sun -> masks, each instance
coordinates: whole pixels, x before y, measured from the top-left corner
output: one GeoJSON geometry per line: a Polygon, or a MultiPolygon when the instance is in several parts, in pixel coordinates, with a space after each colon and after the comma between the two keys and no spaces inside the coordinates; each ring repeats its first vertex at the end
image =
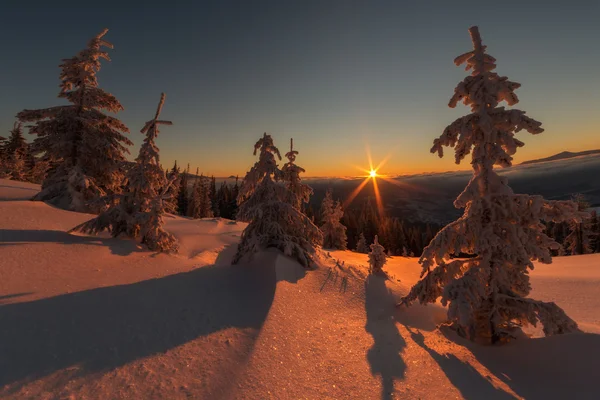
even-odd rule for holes
{"type": "Polygon", "coordinates": [[[375,170],[371,170],[369,174],[370,177],[373,178],[377,177],[377,171],[375,170]]]}

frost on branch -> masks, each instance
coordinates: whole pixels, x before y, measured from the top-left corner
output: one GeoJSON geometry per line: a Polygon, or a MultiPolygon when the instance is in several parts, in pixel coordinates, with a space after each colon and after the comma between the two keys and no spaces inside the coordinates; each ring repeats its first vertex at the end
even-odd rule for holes
{"type": "Polygon", "coordinates": [[[289,192],[289,198],[288,202],[297,209],[301,211],[303,204],[308,203],[313,192],[313,189],[307,185],[301,182],[300,174],[306,172],[303,168],[295,164],[296,157],[299,152],[293,149],[293,139],[290,139],[290,151],[284,155],[289,161],[283,166],[282,171],[283,179],[289,192]]]}
{"type": "Polygon", "coordinates": [[[251,179],[247,174],[242,187],[246,196],[238,209],[238,215],[249,223],[242,235],[233,263],[237,263],[242,259],[269,248],[277,248],[287,256],[294,258],[306,268],[311,265],[316,247],[322,240],[321,232],[306,215],[301,212],[289,202],[291,194],[286,186],[274,182],[273,177],[280,176],[281,172],[277,167],[273,154],[280,154],[273,144],[272,138],[265,134],[262,139],[257,142],[255,149],[261,148],[260,158],[250,172],[251,179]]]}
{"type": "Polygon", "coordinates": [[[255,143],[253,155],[256,155],[259,150],[259,159],[246,175],[239,190],[237,198],[237,203],[240,207],[237,214],[237,220],[244,221],[250,221],[250,216],[245,214],[244,210],[241,206],[246,200],[252,196],[256,188],[266,176],[272,176],[277,181],[281,179],[282,175],[281,171],[277,166],[275,155],[281,161],[281,156],[278,148],[274,146],[272,137],[265,132],[262,137],[255,143]]]}
{"type": "Polygon", "coordinates": [[[100,200],[106,194],[118,193],[122,184],[123,174],[120,168],[129,150],[125,147],[133,143],[124,135],[129,129],[120,121],[101,112],[105,111],[115,113],[124,109],[114,96],[99,88],[96,75],[101,66],[100,59],[111,60],[102,47],[112,48],[112,45],[103,39],[108,30],[105,29],[88,43],[88,47],[71,59],[64,59],[61,65],[59,98],[65,99],[71,104],[43,109],[22,111],[18,115],[19,121],[31,123],[30,132],[36,136],[32,147],[33,153],[42,155],[42,161],[52,162],[54,166],[43,182],[41,191],[33,200],[47,201],[59,207],[82,212],[98,212],[105,206],[100,200]]]}
{"type": "Polygon", "coordinates": [[[122,194],[115,196],[110,206],[97,217],[72,229],[92,234],[108,230],[114,238],[121,235],[132,238],[138,238],[152,251],[175,252],[179,249],[176,239],[163,229],[163,216],[173,193],[171,186],[175,184],[177,178],[174,174],[168,181],[159,163],[159,150],[155,142],[159,132],[158,125],[173,125],[170,121],[158,120],[165,98],[163,93],[154,119],[147,122],[141,132],[146,135],[135,163],[127,173],[125,190],[122,194]]]}
{"type": "Polygon", "coordinates": [[[458,85],[449,107],[453,107],[460,101],[471,107],[472,113],[454,121],[434,143],[431,151],[443,156],[443,146],[453,147],[458,164],[470,153],[474,176],[454,203],[456,207],[465,209],[462,217],[443,228],[425,249],[419,261],[422,266],[421,279],[402,300],[401,304],[432,303],[441,297],[442,304],[448,305],[448,317],[459,333],[475,341],[496,343],[515,336],[515,331],[524,325],[541,322],[547,335],[578,331],[577,325],[555,303],[546,303],[526,298],[531,290],[528,271],[534,267],[533,262],[551,263],[550,249],[557,249],[559,245],[545,234],[542,221],[579,221],[582,215],[572,201],[546,201],[540,196],[513,193],[506,180],[495,173],[494,165],[505,167],[512,165],[512,156],[523,143],[513,136],[522,129],[534,134],[542,133],[541,123],[525,116],[523,111],[498,107],[501,100],[512,106],[519,101],[513,91],[520,85],[494,73],[495,59],[485,53],[477,27],[472,27],[470,31],[475,49],[456,58],[456,65],[466,63],[471,75],[458,85]],[[470,255],[463,259],[454,259],[459,255],[470,255]]]}
{"type": "Polygon", "coordinates": [[[387,258],[384,247],[379,243],[377,234],[376,236],[375,234],[374,243],[369,246],[371,250],[368,254],[370,269],[371,273],[376,274],[383,272],[382,268],[387,262],[387,258]]]}
{"type": "Polygon", "coordinates": [[[321,229],[323,233],[323,248],[345,250],[347,247],[346,227],[340,222],[344,213],[339,200],[334,203],[331,190],[328,190],[325,197],[322,202],[321,211],[321,229]]]}

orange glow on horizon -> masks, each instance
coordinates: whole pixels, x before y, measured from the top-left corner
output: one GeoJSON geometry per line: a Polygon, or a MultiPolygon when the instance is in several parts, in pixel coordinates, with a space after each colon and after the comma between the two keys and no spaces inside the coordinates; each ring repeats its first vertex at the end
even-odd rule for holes
{"type": "Polygon", "coordinates": [[[376,167],[373,167],[373,163],[369,145],[366,143],[366,152],[369,165],[369,169],[365,169],[358,167],[355,168],[363,171],[367,174],[365,178],[357,188],[351,193],[343,204],[344,209],[345,208],[350,205],[353,200],[354,200],[367,184],[369,180],[372,180],[375,197],[378,211],[380,216],[384,216],[384,208],[377,180],[378,176],[383,179],[391,181],[378,173],[379,169],[384,166],[391,156],[391,154],[387,155],[376,167]]]}

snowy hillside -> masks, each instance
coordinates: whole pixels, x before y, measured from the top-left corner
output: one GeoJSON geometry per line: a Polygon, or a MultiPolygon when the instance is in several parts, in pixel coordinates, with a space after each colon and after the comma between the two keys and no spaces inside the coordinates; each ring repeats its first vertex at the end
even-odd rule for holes
{"type": "Polygon", "coordinates": [[[540,338],[535,328],[529,333],[534,337],[499,347],[481,347],[435,327],[445,319],[445,309],[439,305],[395,309],[394,304],[417,281],[420,271],[416,258],[392,257],[384,268],[394,279],[385,282],[381,277],[366,277],[367,255],[344,251],[323,253],[316,270],[308,271],[274,251],[260,254],[251,263],[230,266],[244,224],[222,219],[193,220],[169,215],[165,228],[179,239],[182,247],[178,255],[155,254],[128,240],[68,234],[70,228],[92,217],[27,200],[40,189],[35,185],[0,179],[0,398],[149,399],[508,399],[600,398],[600,297],[600,254],[556,258],[552,265],[540,265],[532,272],[533,298],[558,303],[586,333],[540,338]]]}

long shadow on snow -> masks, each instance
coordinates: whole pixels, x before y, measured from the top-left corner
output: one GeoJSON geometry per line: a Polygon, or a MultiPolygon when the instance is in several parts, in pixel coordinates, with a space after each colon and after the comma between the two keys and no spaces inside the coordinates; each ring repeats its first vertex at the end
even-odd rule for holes
{"type": "Polygon", "coordinates": [[[6,229],[0,229],[0,246],[5,245],[14,245],[22,243],[48,243],[77,244],[101,246],[106,246],[110,248],[112,254],[126,256],[137,251],[145,251],[134,240],[128,239],[104,238],[93,236],[82,236],[72,235],[66,232],[57,230],[28,230],[6,229]]]}
{"type": "Polygon", "coordinates": [[[588,333],[575,333],[532,339],[520,339],[502,346],[480,346],[459,337],[453,332],[443,332],[448,338],[469,349],[481,364],[487,368],[498,378],[504,381],[515,393],[527,399],[563,399],[572,398],[593,400],[600,398],[600,389],[598,382],[600,367],[600,335],[588,333]]]}
{"type": "Polygon", "coordinates": [[[276,284],[274,263],[268,254],[266,261],[239,266],[213,266],[199,268],[193,271],[131,284],[101,288],[24,303],[9,304],[0,307],[0,386],[12,383],[21,384],[77,364],[82,375],[117,367],[141,358],[166,351],[199,337],[231,327],[260,329],[267,315],[273,300],[276,284]]]}
{"type": "Polygon", "coordinates": [[[450,381],[460,392],[465,399],[514,400],[514,396],[494,386],[473,367],[469,364],[459,359],[454,354],[440,354],[426,344],[422,333],[405,326],[411,336],[412,340],[427,352],[437,363],[450,381]]]}
{"type": "Polygon", "coordinates": [[[381,399],[392,399],[394,388],[394,380],[403,378],[406,370],[406,365],[400,354],[406,343],[397,329],[393,315],[395,310],[394,305],[395,299],[386,286],[384,277],[371,275],[365,280],[365,307],[367,320],[365,330],[372,335],[374,343],[367,353],[367,358],[373,375],[380,374],[382,383],[381,399]]]}

